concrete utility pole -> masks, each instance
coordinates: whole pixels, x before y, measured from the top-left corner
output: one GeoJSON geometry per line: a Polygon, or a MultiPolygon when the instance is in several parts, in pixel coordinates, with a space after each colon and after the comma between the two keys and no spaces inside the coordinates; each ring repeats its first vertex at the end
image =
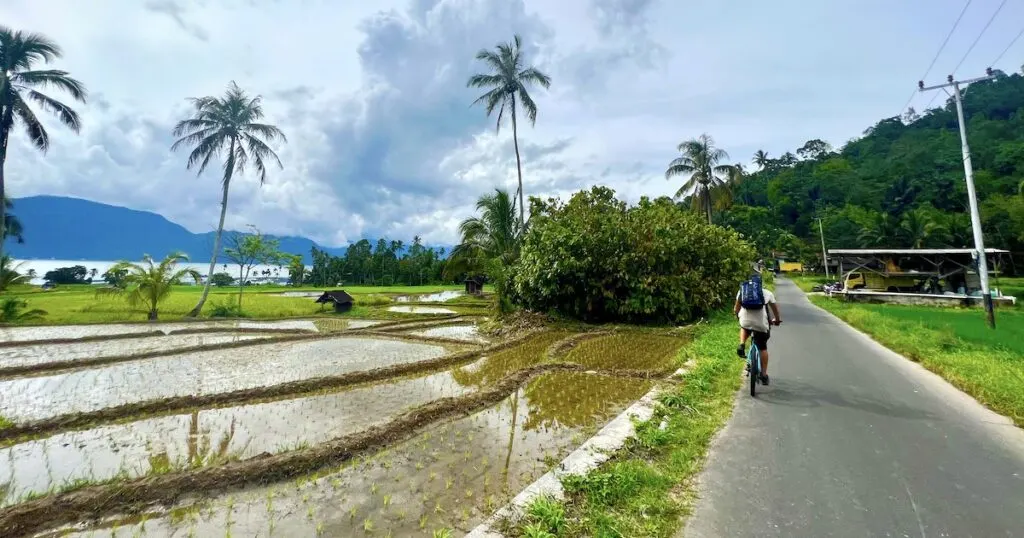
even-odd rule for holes
{"type": "Polygon", "coordinates": [[[822,220],[819,216],[818,220],[819,222],[819,229],[822,246],[823,262],[825,267],[826,279],[830,280],[828,263],[827,252],[823,235],[822,220]]]}
{"type": "Polygon", "coordinates": [[[988,276],[987,258],[984,245],[982,227],[973,178],[973,170],[966,132],[966,128],[960,89],[960,84],[967,84],[994,79],[993,70],[989,67],[986,71],[986,76],[957,82],[951,74],[947,78],[947,83],[926,87],[923,81],[918,82],[919,91],[928,91],[952,86],[957,111],[957,115],[962,146],[963,162],[967,187],[979,277],[988,326],[995,328],[995,321],[992,298],[988,283],[988,276]]]}

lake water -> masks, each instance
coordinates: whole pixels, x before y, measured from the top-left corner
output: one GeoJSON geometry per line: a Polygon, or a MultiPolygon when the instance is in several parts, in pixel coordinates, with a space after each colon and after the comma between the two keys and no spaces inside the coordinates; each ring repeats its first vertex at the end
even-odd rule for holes
{"type": "MultiPolygon", "coordinates": [[[[34,269],[37,276],[31,280],[31,284],[40,285],[44,283],[43,276],[48,272],[62,267],[83,266],[90,271],[96,269],[95,282],[103,283],[103,273],[118,262],[107,260],[52,260],[35,259],[31,260],[15,260],[16,264],[22,264],[18,270],[22,275],[34,269]]],[[[288,277],[287,266],[258,265],[253,267],[249,279],[254,283],[287,283],[288,277]],[[269,275],[265,275],[263,271],[269,271],[269,275]]],[[[223,260],[219,260],[214,272],[226,272],[237,279],[239,266],[229,263],[225,264],[223,260]]],[[[205,279],[209,266],[209,262],[201,263],[190,263],[182,264],[178,267],[189,267],[199,272],[205,279]]],[[[312,268],[308,265],[307,270],[312,268]]]]}

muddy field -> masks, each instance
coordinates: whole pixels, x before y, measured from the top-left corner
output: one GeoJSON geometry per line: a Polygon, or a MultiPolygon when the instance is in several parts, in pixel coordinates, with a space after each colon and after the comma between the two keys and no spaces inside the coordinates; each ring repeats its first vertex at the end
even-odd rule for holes
{"type": "MultiPolygon", "coordinates": [[[[258,330],[294,330],[316,332],[317,328],[312,320],[281,320],[277,321],[204,321],[167,323],[162,322],[154,323],[107,324],[15,327],[0,327],[0,343],[66,339],[90,338],[119,335],[155,333],[169,334],[175,332],[202,329],[221,329],[229,331],[235,329],[258,330]]],[[[358,326],[370,326],[376,322],[366,321],[358,326]]]]}
{"type": "MultiPolygon", "coordinates": [[[[678,335],[624,332],[575,333],[569,330],[548,330],[502,342],[481,336],[476,325],[456,320],[433,327],[421,324],[386,326],[379,331],[180,353],[48,373],[0,378],[0,423],[19,425],[137,402],[159,402],[127,414],[98,414],[88,421],[60,422],[33,437],[0,436],[0,536],[428,536],[447,528],[457,536],[477,525],[651,388],[686,339],[678,335]],[[326,379],[356,373],[359,384],[316,384],[298,391],[263,391],[301,380],[326,379]],[[178,403],[170,412],[161,398],[202,396],[204,404],[178,403]],[[151,503],[158,499],[170,507],[155,510],[151,503]]],[[[35,364],[149,350],[154,345],[187,347],[219,343],[219,338],[261,338],[262,333],[220,333],[134,337],[110,340],[0,347],[0,362],[35,364]]],[[[296,329],[312,332],[316,325],[292,321],[246,326],[253,330],[296,329]]],[[[16,337],[50,338],[41,327],[16,337]]],[[[79,331],[80,337],[95,337],[97,332],[79,331]]],[[[226,332],[243,327],[231,321],[226,332]]]]}

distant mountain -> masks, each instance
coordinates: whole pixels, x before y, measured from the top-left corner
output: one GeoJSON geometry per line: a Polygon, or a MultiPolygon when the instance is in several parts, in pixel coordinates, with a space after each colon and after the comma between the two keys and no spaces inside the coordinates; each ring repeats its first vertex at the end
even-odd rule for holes
{"type": "MultiPolygon", "coordinates": [[[[158,259],[174,251],[181,251],[189,255],[192,261],[204,263],[209,261],[215,232],[195,234],[157,214],[75,198],[54,196],[35,196],[13,199],[13,212],[24,226],[24,245],[9,239],[5,244],[5,252],[19,259],[106,260],[137,260],[147,253],[158,259]]],[[[305,238],[269,236],[279,240],[281,251],[303,255],[306,264],[311,264],[310,249],[315,246],[322,248],[313,241],[305,238]]],[[[343,255],[346,248],[323,248],[332,255],[343,255]]]]}

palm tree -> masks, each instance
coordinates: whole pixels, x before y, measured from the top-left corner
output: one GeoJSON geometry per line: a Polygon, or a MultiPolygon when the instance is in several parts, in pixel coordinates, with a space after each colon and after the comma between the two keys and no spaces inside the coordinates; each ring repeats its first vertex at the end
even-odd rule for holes
{"type": "Polygon", "coordinates": [[[3,254],[0,258],[0,291],[4,291],[15,285],[28,283],[31,277],[27,274],[23,275],[18,271],[23,263],[14,263],[14,260],[9,256],[3,254]]]}
{"type": "Polygon", "coordinates": [[[858,237],[861,247],[868,248],[874,247],[891,248],[896,246],[894,243],[898,241],[899,233],[899,227],[897,221],[888,213],[876,213],[871,222],[864,226],[858,237]]]}
{"type": "Polygon", "coordinates": [[[682,142],[677,149],[682,155],[670,162],[665,174],[667,180],[675,176],[689,174],[689,178],[676,192],[675,197],[681,197],[689,193],[696,198],[695,203],[706,214],[709,225],[712,221],[712,191],[717,187],[724,186],[730,178],[736,177],[737,172],[733,165],[719,164],[729,158],[727,152],[714,146],[714,139],[709,135],[703,133],[700,137],[682,142]]]}
{"type": "Polygon", "coordinates": [[[39,91],[48,87],[65,91],[78,101],[85,102],[86,90],[82,84],[62,70],[33,69],[34,64],[51,62],[62,55],[61,49],[45,36],[15,31],[5,26],[0,26],[0,197],[5,203],[0,203],[0,256],[3,252],[3,239],[9,235],[3,230],[8,221],[5,217],[6,203],[4,169],[10,137],[16,121],[23,126],[33,145],[45,153],[49,146],[49,137],[47,131],[29,106],[28,101],[33,101],[42,109],[55,115],[64,124],[77,133],[80,129],[80,120],[78,115],[71,107],[39,91]]]}
{"type": "Polygon", "coordinates": [[[148,320],[158,320],[158,305],[172,292],[172,286],[179,283],[186,278],[191,278],[198,284],[202,278],[196,270],[188,268],[178,270],[176,266],[181,262],[187,262],[189,258],[185,255],[180,253],[172,253],[157,265],[149,254],[144,255],[142,264],[138,264],[122,261],[114,265],[109,271],[125,270],[129,271],[123,280],[129,305],[133,307],[144,306],[148,309],[148,320]]]}
{"type": "MultiPolygon", "coordinates": [[[[194,107],[193,116],[178,123],[172,133],[180,138],[172,146],[172,151],[187,146],[192,148],[187,163],[188,170],[199,165],[197,175],[201,175],[214,157],[225,156],[224,171],[222,182],[222,198],[220,216],[207,275],[213,275],[220,248],[228,199],[230,183],[234,173],[243,173],[250,159],[262,185],[266,179],[266,161],[270,160],[283,168],[277,154],[268,146],[268,142],[279,140],[286,142],[286,137],[277,127],[259,122],[264,115],[260,96],[251,98],[232,81],[223,97],[210,96],[190,99],[194,107]]],[[[211,279],[207,278],[200,300],[190,313],[190,317],[198,316],[209,294],[211,279]]]]}
{"type": "Polygon", "coordinates": [[[28,303],[21,299],[14,297],[3,299],[0,303],[0,323],[14,323],[38,320],[47,314],[46,311],[39,309],[26,310],[28,303]]]}
{"type": "Polygon", "coordinates": [[[475,206],[481,214],[464,220],[460,225],[461,242],[452,251],[447,269],[453,271],[477,271],[485,269],[489,261],[495,260],[506,266],[513,264],[518,258],[521,235],[519,223],[515,216],[515,203],[506,190],[496,189],[494,194],[482,196],[475,206]]]}
{"type": "Polygon", "coordinates": [[[759,150],[755,152],[753,159],[754,163],[762,170],[771,162],[768,153],[762,150],[759,150]]]}
{"type": "Polygon", "coordinates": [[[534,67],[524,67],[521,48],[521,39],[519,35],[515,35],[512,43],[501,43],[496,46],[496,51],[481,49],[475,58],[482,61],[491,69],[489,74],[476,74],[470,77],[466,86],[477,88],[489,88],[489,90],[475,100],[472,104],[485,103],[488,117],[498,108],[496,129],[500,131],[501,121],[507,108],[511,116],[514,144],[517,162],[518,182],[519,217],[520,223],[525,223],[521,161],[518,144],[516,105],[518,99],[532,125],[536,122],[537,108],[526,88],[535,83],[546,89],[550,87],[551,78],[534,67]]]}
{"type": "MultiPolygon", "coordinates": [[[[19,245],[24,243],[24,239],[23,235],[24,231],[22,224],[14,215],[8,212],[4,212],[3,240],[5,239],[13,237],[19,245]]],[[[4,198],[4,208],[8,211],[13,207],[12,201],[8,198],[4,198]]]]}
{"type": "Polygon", "coordinates": [[[912,248],[923,248],[932,240],[943,233],[942,227],[927,213],[919,209],[910,211],[905,214],[900,226],[906,244],[912,248]]]}

